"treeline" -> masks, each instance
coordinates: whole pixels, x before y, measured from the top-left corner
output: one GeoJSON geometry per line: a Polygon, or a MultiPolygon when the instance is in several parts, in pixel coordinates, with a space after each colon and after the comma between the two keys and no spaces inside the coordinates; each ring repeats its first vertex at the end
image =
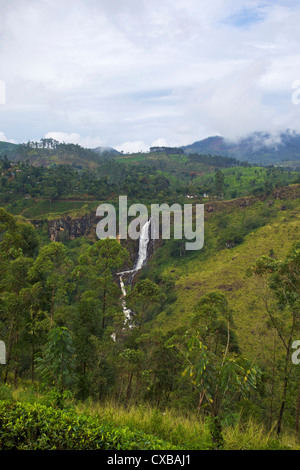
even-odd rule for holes
{"type": "Polygon", "coordinates": [[[35,141],[29,141],[23,144],[19,144],[16,153],[21,160],[27,160],[25,159],[35,155],[44,156],[50,155],[65,156],[70,156],[71,159],[76,159],[76,157],[80,159],[95,162],[97,163],[102,161],[104,158],[104,156],[97,153],[91,149],[84,148],[78,144],[67,143],[63,143],[59,142],[54,139],[50,138],[42,138],[39,142],[35,141]]]}
{"type": "Polygon", "coordinates": [[[129,165],[122,165],[110,160],[103,161],[96,169],[78,169],[70,165],[54,165],[48,168],[43,166],[34,166],[26,162],[13,163],[3,157],[0,161],[0,192],[6,195],[12,194],[26,196],[39,197],[51,200],[70,195],[83,195],[92,196],[100,200],[121,193],[142,198],[153,197],[157,195],[165,196],[171,194],[169,179],[154,168],[149,173],[149,167],[141,165],[137,168],[129,165]]]}
{"type": "Polygon", "coordinates": [[[178,155],[182,155],[184,154],[184,150],[182,148],[178,147],[171,147],[158,146],[154,147],[150,147],[150,152],[159,153],[164,153],[169,155],[172,154],[178,155]]]}
{"type": "Polygon", "coordinates": [[[191,162],[199,162],[209,166],[213,166],[219,168],[223,168],[239,166],[250,167],[250,163],[243,161],[242,162],[234,158],[207,154],[209,155],[204,155],[196,153],[192,153],[194,154],[189,154],[188,157],[191,162]]]}
{"type": "Polygon", "coordinates": [[[156,163],[152,160],[133,165],[118,162],[113,159],[104,159],[95,169],[79,168],[74,165],[33,166],[28,161],[13,163],[5,157],[0,159],[0,192],[4,201],[10,201],[13,196],[40,198],[51,201],[61,198],[91,198],[101,200],[114,198],[122,194],[141,200],[171,200],[176,201],[178,197],[184,197],[191,194],[201,197],[205,194],[219,198],[261,194],[265,192],[270,193],[274,188],[297,181],[295,174],[276,167],[261,169],[236,167],[232,170],[232,174],[226,174],[226,169],[217,168],[209,173],[201,173],[199,168],[197,172],[194,167],[200,162],[192,163],[173,162],[162,160],[156,163]]]}

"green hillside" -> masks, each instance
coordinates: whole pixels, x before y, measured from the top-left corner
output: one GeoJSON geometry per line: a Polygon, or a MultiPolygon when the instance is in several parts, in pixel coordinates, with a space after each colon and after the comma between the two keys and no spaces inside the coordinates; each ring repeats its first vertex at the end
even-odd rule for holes
{"type": "Polygon", "coordinates": [[[17,154],[18,145],[13,143],[5,142],[0,141],[0,155],[4,156],[5,155],[10,158],[13,159],[14,159],[17,154]]]}
{"type": "Polygon", "coordinates": [[[109,158],[113,155],[109,149],[100,153],[91,149],[84,148],[77,144],[72,144],[60,143],[52,139],[42,139],[38,142],[29,142],[22,144],[13,144],[4,142],[0,142],[0,156],[4,157],[5,156],[13,162],[22,162],[26,161],[35,166],[70,165],[79,168],[94,168],[98,163],[104,159],[109,158]]]}
{"type": "Polygon", "coordinates": [[[246,277],[247,270],[259,257],[270,254],[271,250],[274,256],[279,259],[283,259],[291,248],[294,242],[300,239],[300,186],[295,186],[293,199],[275,200],[272,205],[268,206],[269,199],[255,203],[249,207],[240,207],[236,205],[211,215],[207,215],[205,223],[205,240],[203,249],[194,253],[186,253],[185,257],[179,257],[179,250],[175,249],[176,242],[165,242],[162,247],[157,249],[146,270],[146,275],[151,276],[155,279],[160,277],[174,280],[175,284],[176,300],[172,305],[172,310],[158,315],[153,324],[159,328],[172,329],[186,324],[186,319],[193,313],[193,309],[197,301],[205,294],[211,291],[217,290],[225,293],[234,312],[234,321],[236,325],[241,350],[252,358],[266,354],[270,339],[271,344],[274,337],[268,338],[266,327],[266,313],[262,296],[261,287],[256,279],[246,277]],[[234,247],[226,248],[226,241],[231,239],[235,233],[240,234],[240,238],[234,247]]]}
{"type": "Polygon", "coordinates": [[[10,432],[0,437],[3,448],[25,449],[64,448],[104,448],[131,449],[160,448],[165,445],[172,449],[299,449],[299,368],[292,360],[292,342],[299,340],[299,278],[300,185],[298,173],[274,167],[255,167],[222,157],[206,155],[188,156],[164,149],[146,154],[116,156],[96,162],[93,168],[77,168],[71,165],[38,165],[1,158],[0,201],[0,340],[6,343],[6,363],[0,370],[0,406],[10,432]],[[150,241],[147,263],[126,287],[126,298],[122,298],[119,271],[131,269],[137,257],[138,240],[96,239],[96,206],[105,201],[118,207],[119,194],[128,194],[128,205],[139,201],[148,207],[153,203],[205,204],[205,241],[200,251],[186,251],[185,240],[164,240],[150,241]],[[24,435],[20,419],[28,413],[34,417],[24,435]],[[57,415],[55,434],[46,431],[49,419],[57,415]],[[123,299],[134,314],[124,323],[123,299]],[[68,440],[63,437],[66,425],[75,429],[68,440]],[[40,439],[37,429],[47,435],[40,439]],[[84,423],[89,427],[87,438],[84,423]]]}

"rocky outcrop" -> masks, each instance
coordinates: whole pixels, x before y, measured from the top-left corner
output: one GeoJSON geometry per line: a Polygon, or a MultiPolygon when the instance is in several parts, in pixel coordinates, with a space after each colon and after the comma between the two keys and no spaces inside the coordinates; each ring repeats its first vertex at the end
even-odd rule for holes
{"type": "Polygon", "coordinates": [[[300,184],[295,184],[288,186],[284,187],[275,189],[269,196],[264,195],[262,196],[250,196],[237,198],[232,200],[224,201],[215,201],[206,203],[204,207],[207,214],[223,211],[228,211],[234,208],[241,208],[241,209],[249,207],[260,201],[267,201],[267,206],[269,207],[274,204],[274,200],[285,200],[287,199],[294,200],[300,197],[300,184]]]}
{"type": "Polygon", "coordinates": [[[96,226],[99,219],[93,214],[87,214],[79,218],[64,217],[50,220],[48,220],[48,229],[49,237],[51,241],[60,241],[62,238],[67,239],[73,239],[84,236],[89,238],[96,239],[96,226]]]}
{"type": "Polygon", "coordinates": [[[228,201],[218,201],[207,203],[204,205],[204,209],[206,213],[220,212],[221,211],[230,210],[233,208],[244,208],[249,207],[257,202],[259,199],[255,197],[241,197],[243,198],[239,198],[228,201]]]}
{"type": "Polygon", "coordinates": [[[273,191],[272,195],[274,199],[278,199],[282,200],[283,199],[287,199],[294,200],[300,197],[300,184],[295,184],[276,189],[273,191]]]}

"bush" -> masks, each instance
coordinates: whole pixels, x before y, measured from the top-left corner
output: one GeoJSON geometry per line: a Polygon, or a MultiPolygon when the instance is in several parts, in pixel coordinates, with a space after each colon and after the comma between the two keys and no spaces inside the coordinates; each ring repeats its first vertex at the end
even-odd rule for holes
{"type": "Polygon", "coordinates": [[[151,435],[146,434],[141,431],[133,431],[126,427],[113,425],[98,418],[87,415],[79,415],[74,411],[64,411],[43,405],[5,401],[0,401],[0,450],[7,450],[166,450],[175,448],[170,444],[151,435]]]}

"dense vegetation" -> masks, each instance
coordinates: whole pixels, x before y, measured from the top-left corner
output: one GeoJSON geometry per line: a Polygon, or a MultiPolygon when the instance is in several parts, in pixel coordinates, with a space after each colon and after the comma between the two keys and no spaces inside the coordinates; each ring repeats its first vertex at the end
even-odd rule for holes
{"type": "Polygon", "coordinates": [[[48,166],[38,166],[31,164],[27,161],[14,163],[8,160],[6,156],[0,159],[0,195],[4,202],[14,201],[16,197],[45,199],[51,202],[61,198],[74,199],[100,200],[117,198],[119,194],[125,194],[129,197],[145,200],[165,199],[169,200],[188,195],[200,198],[206,195],[220,197],[233,198],[250,194],[260,194],[269,193],[275,188],[299,181],[299,174],[280,167],[258,168],[230,158],[205,155],[191,155],[187,157],[180,154],[162,154],[155,152],[151,154],[138,154],[129,158],[120,156],[103,159],[94,169],[78,168],[74,165],[67,165],[57,164],[48,166]]]}
{"type": "Polygon", "coordinates": [[[297,448],[300,416],[299,367],[292,362],[293,341],[300,339],[299,296],[300,267],[299,222],[299,185],[284,186],[298,181],[298,174],[277,167],[259,168],[221,157],[186,155],[153,149],[152,153],[127,156],[119,155],[101,160],[93,170],[66,165],[35,166],[26,162],[13,163],[6,158],[1,158],[0,261],[0,339],[6,342],[8,363],[0,368],[2,385],[0,389],[2,433],[0,440],[4,448],[162,448],[250,448],[259,447],[259,439],[263,448],[297,448]],[[83,237],[50,242],[42,225],[37,229],[23,216],[37,215],[40,208],[45,221],[52,219],[54,210],[61,214],[72,207],[79,209],[88,202],[107,200],[116,201],[119,194],[127,194],[134,202],[187,202],[187,195],[193,196],[193,200],[207,202],[204,248],[197,252],[184,252],[182,240],[159,240],[148,264],[128,287],[127,304],[135,313],[135,329],[125,324],[121,304],[121,291],[116,273],[131,266],[135,247],[110,239],[96,241],[83,237]],[[167,429],[163,413],[200,423],[198,440],[181,422],[167,429]],[[16,400],[9,390],[20,390],[30,384],[31,395],[20,403],[21,391],[16,400]],[[137,418],[140,407],[149,408],[153,427],[137,418]],[[86,417],[89,402],[100,405],[99,416],[86,417]],[[136,411],[125,430],[117,415],[126,423],[126,414],[135,407],[136,411]],[[109,418],[105,411],[108,401],[115,411],[109,418]],[[65,432],[69,425],[73,431],[73,437],[65,432]],[[38,404],[40,397],[49,402],[38,404]]]}

